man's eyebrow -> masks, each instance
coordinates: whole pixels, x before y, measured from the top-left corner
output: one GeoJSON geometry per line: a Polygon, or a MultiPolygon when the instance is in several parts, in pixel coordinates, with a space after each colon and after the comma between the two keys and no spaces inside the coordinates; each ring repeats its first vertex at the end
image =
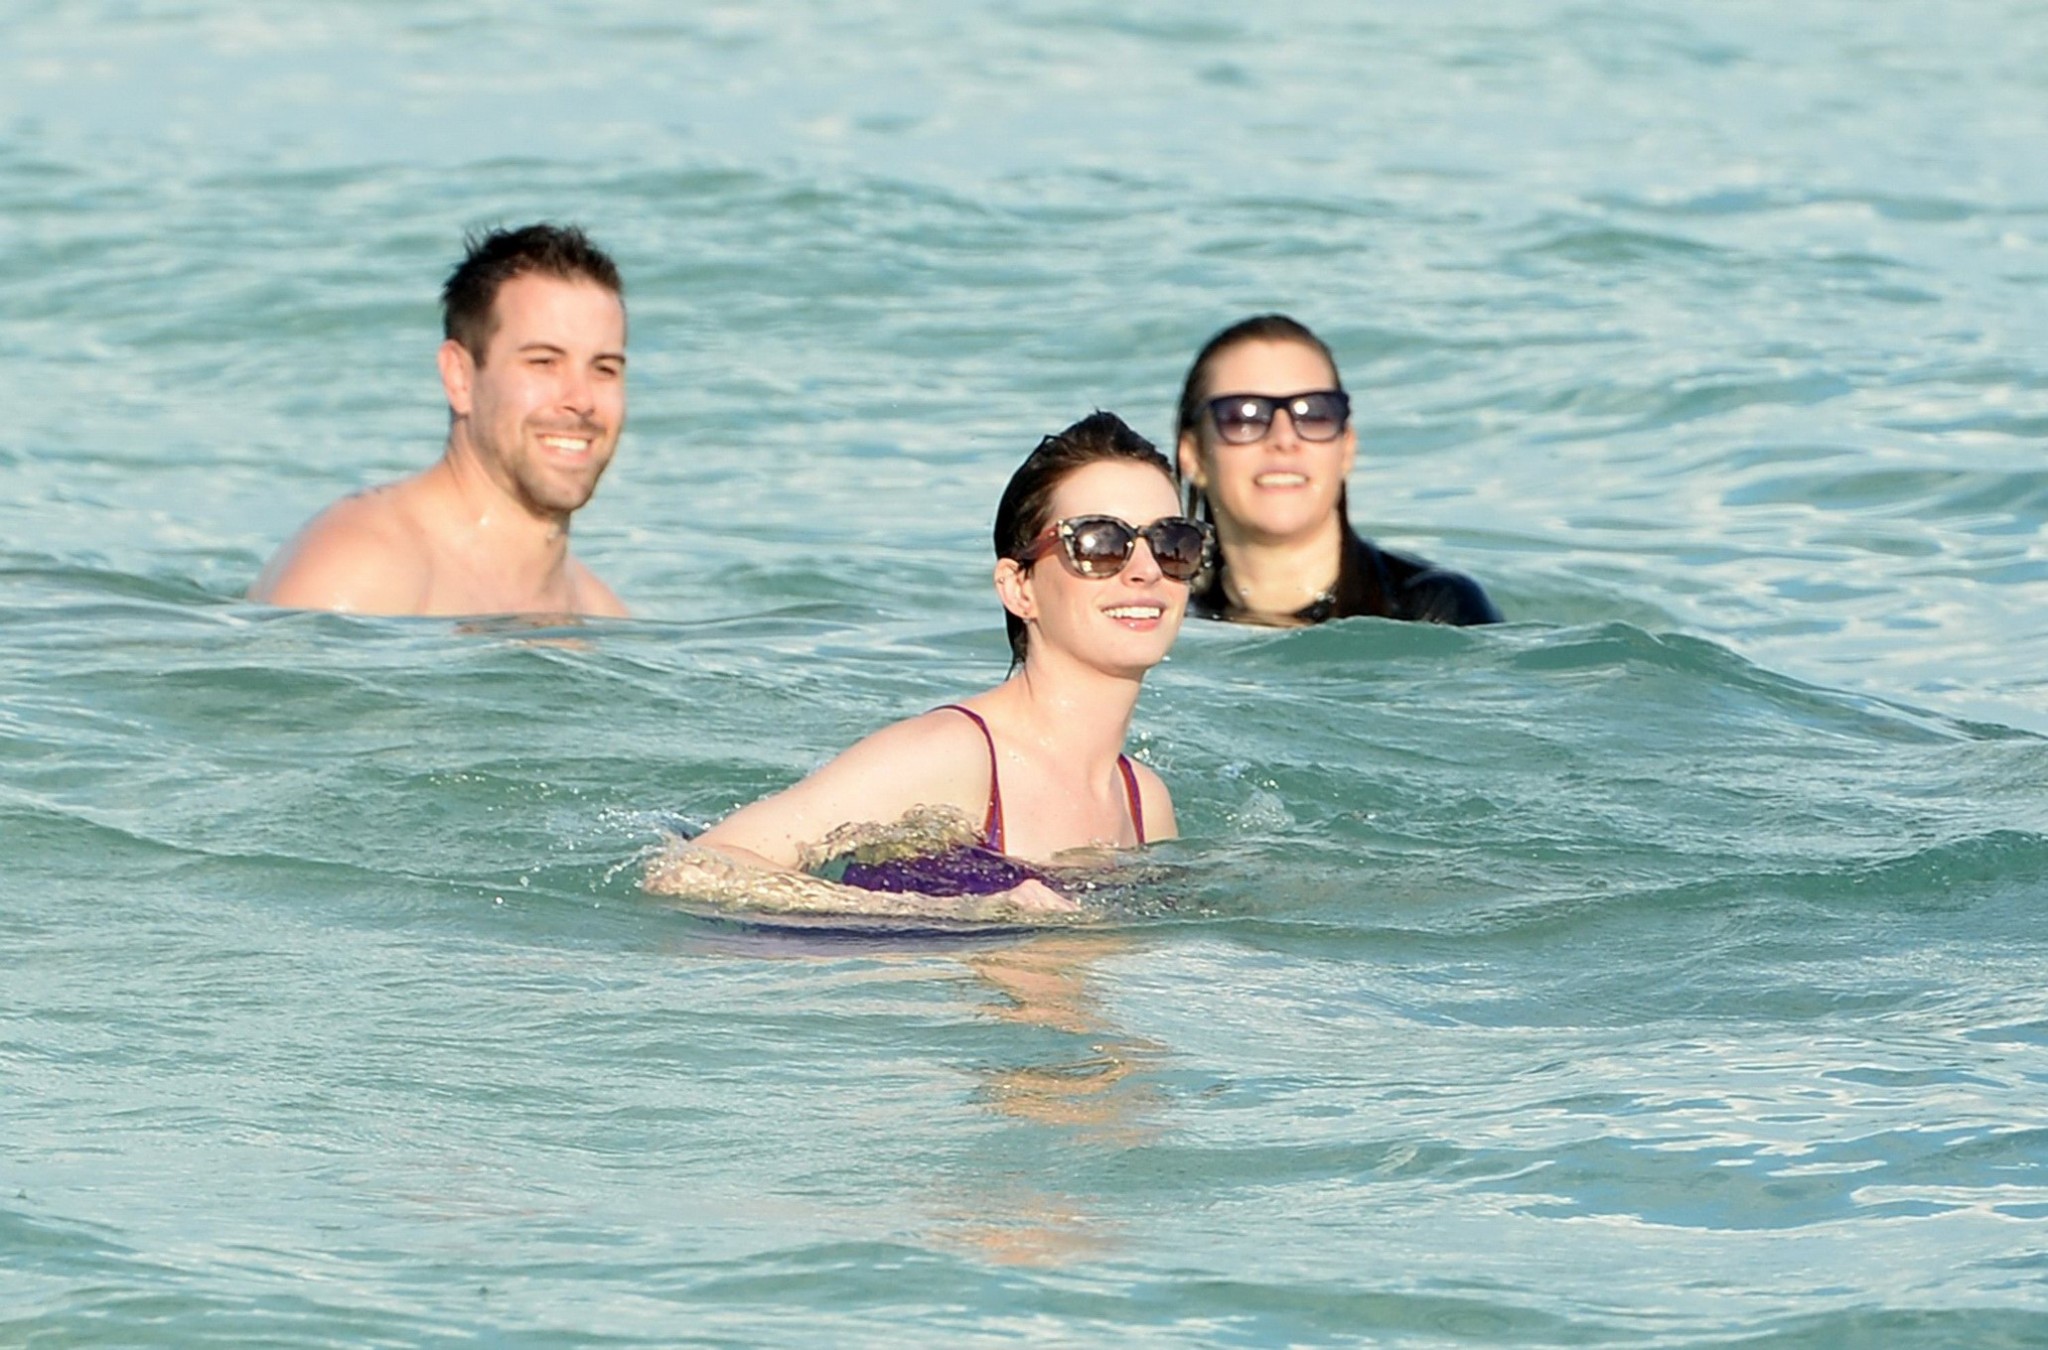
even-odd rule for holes
{"type": "MultiPolygon", "coordinates": [[[[565,347],[547,340],[534,340],[523,344],[514,350],[520,353],[543,352],[568,355],[568,351],[565,347]]],[[[614,351],[608,350],[595,353],[593,360],[611,360],[623,363],[628,359],[623,350],[614,351]]]]}

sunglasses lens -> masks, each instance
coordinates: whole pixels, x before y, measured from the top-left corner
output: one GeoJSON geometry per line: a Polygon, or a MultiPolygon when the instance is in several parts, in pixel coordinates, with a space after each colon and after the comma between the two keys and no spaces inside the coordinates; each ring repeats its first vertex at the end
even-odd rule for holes
{"type": "Polygon", "coordinates": [[[1215,400],[1212,404],[1212,415],[1219,437],[1227,443],[1248,444],[1261,439],[1271,424],[1275,407],[1270,400],[1256,397],[1233,397],[1215,400]]]}
{"type": "Polygon", "coordinates": [[[1078,572],[1089,576],[1108,576],[1120,571],[1132,554],[1136,537],[1128,525],[1112,517],[1084,517],[1069,522],[1070,527],[1064,534],[1068,556],[1078,572]]]}
{"type": "Polygon", "coordinates": [[[1288,409],[1297,434],[1305,440],[1324,441],[1333,439],[1342,432],[1348,409],[1346,401],[1338,394],[1331,392],[1319,392],[1301,396],[1291,402],[1288,409]]]}
{"type": "Polygon", "coordinates": [[[1349,399],[1342,391],[1311,392],[1283,400],[1257,395],[1233,395],[1213,400],[1209,406],[1219,439],[1230,444],[1251,444],[1264,438],[1273,423],[1277,406],[1286,408],[1296,435],[1308,441],[1328,441],[1342,433],[1348,417],[1349,399]]]}
{"type": "Polygon", "coordinates": [[[1190,581],[1200,570],[1207,557],[1208,527],[1187,517],[1166,517],[1139,530],[1112,516],[1084,516],[1061,521],[1054,528],[1073,571],[1083,576],[1100,579],[1118,575],[1131,562],[1139,538],[1144,539],[1161,574],[1175,581],[1190,581]]]}
{"type": "Polygon", "coordinates": [[[1206,533],[1198,523],[1185,518],[1174,518],[1156,522],[1144,532],[1162,574],[1175,581],[1188,581],[1199,571],[1203,561],[1206,533]]]}

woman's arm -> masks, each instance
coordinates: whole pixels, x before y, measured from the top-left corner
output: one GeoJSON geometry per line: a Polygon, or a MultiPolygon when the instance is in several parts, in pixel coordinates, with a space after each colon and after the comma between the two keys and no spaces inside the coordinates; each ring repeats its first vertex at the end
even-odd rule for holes
{"type": "Polygon", "coordinates": [[[977,794],[986,791],[987,755],[972,724],[957,714],[936,712],[896,723],[865,738],[792,787],[738,809],[700,836],[695,842],[756,866],[796,869],[805,850],[848,823],[891,824],[916,805],[950,806],[978,819],[982,810],[977,794]]]}
{"type": "Polygon", "coordinates": [[[649,865],[641,883],[649,893],[666,894],[756,913],[864,915],[956,919],[992,922],[1026,919],[1042,922],[1082,916],[1078,904],[1034,878],[991,895],[935,896],[909,892],[872,891],[844,885],[789,868],[755,865],[751,859],[673,838],[649,865]]]}
{"type": "Polygon", "coordinates": [[[988,776],[986,750],[972,723],[957,714],[935,712],[892,725],[862,740],[795,786],[739,809],[688,844],[676,840],[649,868],[642,884],[647,890],[762,910],[792,913],[870,913],[979,918],[1078,912],[1074,903],[1037,879],[1028,879],[1005,891],[982,897],[940,897],[848,887],[798,870],[806,851],[840,827],[852,823],[892,824],[917,806],[947,806],[978,820],[984,807],[988,776]]]}

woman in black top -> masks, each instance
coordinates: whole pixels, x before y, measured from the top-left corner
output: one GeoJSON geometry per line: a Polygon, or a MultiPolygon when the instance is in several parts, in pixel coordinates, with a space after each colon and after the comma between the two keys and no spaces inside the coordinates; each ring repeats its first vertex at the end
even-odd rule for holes
{"type": "Polygon", "coordinates": [[[1307,328],[1282,314],[1246,318],[1217,334],[1201,349],[1185,380],[1178,416],[1178,460],[1191,515],[1215,523],[1218,547],[1216,565],[1190,596],[1189,613],[1204,617],[1280,625],[1317,623],[1354,614],[1458,625],[1500,622],[1501,615],[1478,584],[1464,574],[1379,548],[1350,527],[1344,486],[1356,456],[1356,435],[1349,419],[1349,404],[1329,348],[1307,328]]]}

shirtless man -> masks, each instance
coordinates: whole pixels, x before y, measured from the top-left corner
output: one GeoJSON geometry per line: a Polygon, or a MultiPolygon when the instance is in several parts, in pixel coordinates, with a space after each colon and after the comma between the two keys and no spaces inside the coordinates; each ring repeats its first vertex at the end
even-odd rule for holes
{"type": "Polygon", "coordinates": [[[570,515],[589,500],[615,449],[625,419],[626,319],[618,270],[578,229],[539,224],[475,237],[443,290],[444,332],[437,363],[452,416],[444,455],[420,474],[350,496],[322,511],[268,562],[248,597],[281,606],[385,615],[471,615],[520,613],[622,616],[627,612],[617,596],[569,551],[570,515]]]}

